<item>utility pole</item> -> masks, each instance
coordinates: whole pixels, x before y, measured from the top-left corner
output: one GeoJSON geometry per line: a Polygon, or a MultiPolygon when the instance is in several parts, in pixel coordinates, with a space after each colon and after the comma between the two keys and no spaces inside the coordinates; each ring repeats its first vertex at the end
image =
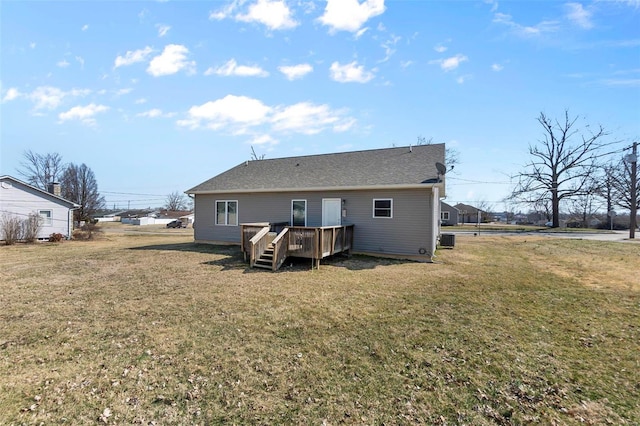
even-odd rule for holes
{"type": "Polygon", "coordinates": [[[638,160],[637,151],[638,141],[633,143],[632,153],[629,157],[629,161],[631,162],[631,191],[630,222],[630,227],[629,238],[634,240],[635,236],[635,232],[637,225],[637,164],[638,160]]]}

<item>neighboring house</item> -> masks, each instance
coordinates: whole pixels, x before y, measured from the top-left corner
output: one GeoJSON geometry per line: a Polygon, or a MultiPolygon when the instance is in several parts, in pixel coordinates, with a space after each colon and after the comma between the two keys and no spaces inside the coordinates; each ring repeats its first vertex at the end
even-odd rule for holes
{"type": "MultiPolygon", "coordinates": [[[[71,237],[73,229],[73,211],[81,206],[60,197],[60,185],[56,183],[50,185],[49,192],[43,190],[28,184],[10,176],[0,176],[0,217],[6,215],[13,216],[23,219],[34,213],[38,214],[41,218],[41,226],[37,238],[42,239],[47,238],[55,232],[64,235],[67,239],[71,237]]],[[[5,238],[1,234],[0,239],[5,238]]]]}
{"type": "Polygon", "coordinates": [[[441,207],[441,214],[440,212],[441,220],[441,224],[447,226],[456,225],[459,223],[460,217],[459,219],[460,214],[459,210],[455,207],[448,204],[442,201],[440,205],[441,207]]]}
{"type": "Polygon", "coordinates": [[[362,253],[398,255],[430,260],[435,251],[440,228],[440,198],[444,196],[444,178],[438,175],[436,163],[444,163],[445,144],[434,144],[329,154],[247,161],[190,189],[186,193],[194,196],[196,222],[194,236],[196,242],[215,243],[242,243],[241,224],[252,223],[268,223],[278,232],[285,227],[302,227],[351,226],[352,251],[362,253]]]}
{"type": "Polygon", "coordinates": [[[484,221],[486,216],[484,211],[473,206],[461,203],[459,203],[454,206],[459,212],[460,223],[472,223],[477,224],[480,219],[480,222],[484,221]]]}

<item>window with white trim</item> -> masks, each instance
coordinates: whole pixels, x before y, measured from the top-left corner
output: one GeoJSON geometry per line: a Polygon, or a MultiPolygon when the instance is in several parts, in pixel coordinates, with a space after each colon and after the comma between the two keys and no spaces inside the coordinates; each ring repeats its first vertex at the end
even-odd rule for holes
{"type": "Polygon", "coordinates": [[[216,225],[237,226],[238,222],[238,204],[237,200],[216,200],[216,225]]]}
{"type": "Polygon", "coordinates": [[[393,218],[393,199],[373,199],[373,218],[393,218]]]}
{"type": "Polygon", "coordinates": [[[448,211],[442,211],[441,214],[441,220],[448,221],[450,218],[450,212],[448,211]]]}
{"type": "Polygon", "coordinates": [[[40,222],[42,226],[52,226],[52,211],[50,210],[39,210],[38,214],[40,218],[40,222]]]}

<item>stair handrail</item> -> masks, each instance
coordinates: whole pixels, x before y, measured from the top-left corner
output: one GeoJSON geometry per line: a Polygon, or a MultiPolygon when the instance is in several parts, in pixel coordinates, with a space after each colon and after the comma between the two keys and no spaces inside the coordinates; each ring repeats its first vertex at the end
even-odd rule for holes
{"type": "Polygon", "coordinates": [[[286,258],[288,253],[289,238],[288,237],[289,228],[284,228],[276,237],[271,243],[274,249],[272,261],[272,270],[274,271],[278,270],[286,258]]]}
{"type": "Polygon", "coordinates": [[[255,235],[249,240],[250,248],[250,267],[254,266],[257,259],[259,259],[262,254],[266,250],[268,243],[267,241],[270,228],[269,226],[265,226],[255,235]]]}

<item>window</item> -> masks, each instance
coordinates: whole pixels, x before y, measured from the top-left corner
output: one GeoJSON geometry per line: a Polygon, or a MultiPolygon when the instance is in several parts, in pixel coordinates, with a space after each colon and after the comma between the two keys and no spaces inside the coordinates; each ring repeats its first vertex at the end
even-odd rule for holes
{"type": "Polygon", "coordinates": [[[216,225],[220,225],[237,226],[238,222],[237,206],[238,202],[234,200],[222,200],[220,201],[216,201],[216,225]]]}
{"type": "Polygon", "coordinates": [[[38,213],[40,217],[40,221],[42,226],[51,226],[52,224],[52,211],[50,210],[40,210],[38,213]]]}
{"type": "Polygon", "coordinates": [[[306,200],[292,200],[292,215],[291,222],[292,226],[306,226],[306,200]]]}
{"type": "Polygon", "coordinates": [[[373,218],[392,218],[393,216],[392,212],[393,210],[393,199],[373,199],[373,218]]]}
{"type": "Polygon", "coordinates": [[[441,220],[446,221],[448,221],[450,218],[450,212],[448,211],[442,211],[441,214],[441,220]]]}

